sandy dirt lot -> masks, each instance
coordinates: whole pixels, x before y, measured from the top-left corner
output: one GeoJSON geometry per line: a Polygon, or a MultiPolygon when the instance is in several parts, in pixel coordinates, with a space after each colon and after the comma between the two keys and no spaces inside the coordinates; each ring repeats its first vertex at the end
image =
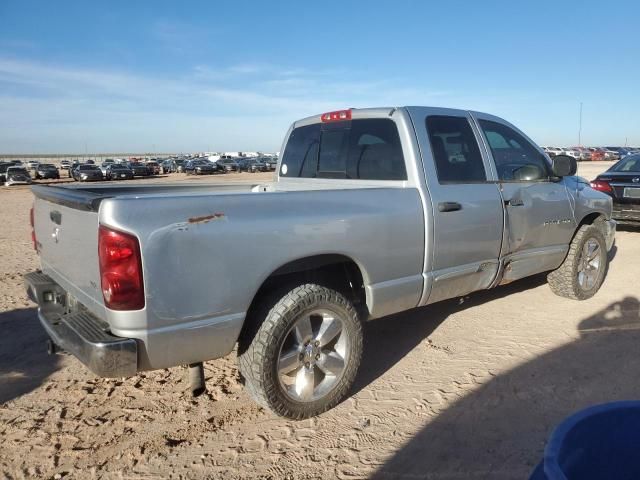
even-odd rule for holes
{"type": "MultiPolygon", "coordinates": [[[[44,347],[46,337],[23,290],[22,276],[39,265],[30,243],[28,217],[31,195],[27,188],[0,189],[0,478],[338,478],[525,479],[540,459],[546,438],[555,424],[573,411],[600,402],[640,398],[638,343],[640,339],[640,290],[639,286],[640,230],[620,229],[605,285],[595,297],[582,303],[555,297],[546,284],[544,275],[370,323],[365,330],[365,356],[352,395],[338,407],[317,418],[296,422],[281,419],[257,407],[243,390],[233,355],[206,363],[207,394],[194,400],[187,393],[184,367],[146,373],[127,379],[98,379],[70,355],[47,356],[44,347]]],[[[590,179],[606,167],[601,164],[581,165],[580,174],[590,179]]],[[[270,176],[242,174],[236,177],[261,182],[270,176]]]]}

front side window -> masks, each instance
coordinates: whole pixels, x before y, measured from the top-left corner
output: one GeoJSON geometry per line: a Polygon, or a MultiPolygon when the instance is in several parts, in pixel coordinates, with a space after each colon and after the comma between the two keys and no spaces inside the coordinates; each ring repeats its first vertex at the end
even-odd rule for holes
{"type": "Polygon", "coordinates": [[[292,132],[287,142],[280,167],[280,176],[287,177],[324,178],[378,180],[407,180],[407,174],[398,132],[395,122],[389,119],[359,119],[350,121],[325,124],[314,124],[296,128],[292,132]]]}
{"type": "Polygon", "coordinates": [[[443,184],[450,183],[470,183],[487,181],[486,174],[478,144],[467,118],[452,116],[428,116],[425,121],[439,183],[443,184]]]}
{"type": "Polygon", "coordinates": [[[547,180],[550,176],[549,166],[544,155],[520,134],[511,128],[500,123],[486,120],[478,120],[491,151],[497,169],[498,177],[501,181],[524,181],[547,180]]]}

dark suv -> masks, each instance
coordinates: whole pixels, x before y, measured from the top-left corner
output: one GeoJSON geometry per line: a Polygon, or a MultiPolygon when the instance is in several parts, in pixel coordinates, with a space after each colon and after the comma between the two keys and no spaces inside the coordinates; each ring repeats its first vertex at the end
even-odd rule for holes
{"type": "Polygon", "coordinates": [[[187,174],[200,175],[209,174],[213,174],[219,171],[219,167],[215,164],[207,160],[189,160],[184,166],[184,172],[187,174]]]}
{"type": "Polygon", "coordinates": [[[72,178],[76,181],[103,181],[103,176],[102,172],[99,167],[93,164],[81,164],[71,171],[72,178]]]}
{"type": "Polygon", "coordinates": [[[35,179],[60,179],[60,174],[58,169],[55,165],[51,164],[40,164],[35,170],[35,179]]]}

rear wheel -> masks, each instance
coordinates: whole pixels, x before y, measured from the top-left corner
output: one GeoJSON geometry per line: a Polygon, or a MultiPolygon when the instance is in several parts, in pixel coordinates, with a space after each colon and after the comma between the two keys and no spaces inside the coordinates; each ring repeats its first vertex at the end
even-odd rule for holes
{"type": "Polygon", "coordinates": [[[560,296],[573,299],[584,300],[592,297],[598,291],[604,280],[608,264],[608,258],[605,239],[600,229],[593,225],[583,225],[576,234],[570,245],[569,251],[562,265],[557,269],[548,274],[548,282],[553,292],[560,296]]]}
{"type": "Polygon", "coordinates": [[[260,311],[267,312],[264,320],[253,334],[241,339],[239,349],[239,368],[246,381],[246,388],[258,403],[279,415],[294,419],[300,419],[317,415],[335,406],[344,398],[353,382],[361,360],[363,345],[362,326],[357,312],[351,302],[338,292],[315,284],[304,284],[285,293],[267,298],[253,320],[260,320],[260,311]]]}

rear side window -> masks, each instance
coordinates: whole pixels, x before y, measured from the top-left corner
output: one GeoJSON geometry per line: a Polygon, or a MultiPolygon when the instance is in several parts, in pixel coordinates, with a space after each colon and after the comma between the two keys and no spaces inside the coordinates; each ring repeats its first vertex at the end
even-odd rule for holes
{"type": "Polygon", "coordinates": [[[464,117],[446,116],[429,116],[426,120],[426,125],[439,183],[470,183],[486,181],[486,175],[479,147],[468,120],[464,117]]]}
{"type": "Polygon", "coordinates": [[[489,145],[496,167],[499,179],[503,181],[525,181],[546,180],[549,176],[549,167],[545,156],[538,151],[535,147],[520,134],[511,128],[500,123],[486,120],[479,120],[480,126],[489,145]]]}
{"type": "Polygon", "coordinates": [[[398,132],[395,122],[389,119],[363,119],[325,124],[316,124],[295,128],[292,132],[286,146],[280,169],[280,176],[287,177],[326,178],[376,180],[407,180],[407,174],[398,132]]]}

